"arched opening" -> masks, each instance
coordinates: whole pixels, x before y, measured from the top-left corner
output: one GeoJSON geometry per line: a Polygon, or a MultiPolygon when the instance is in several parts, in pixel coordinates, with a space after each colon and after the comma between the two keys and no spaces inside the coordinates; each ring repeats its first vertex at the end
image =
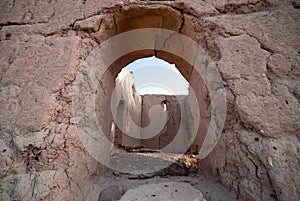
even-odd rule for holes
{"type": "MultiPolygon", "coordinates": [[[[152,53],[147,50],[142,50],[127,54],[115,61],[106,71],[99,84],[97,92],[96,105],[98,119],[101,125],[111,127],[111,122],[115,122],[115,132],[114,147],[111,152],[114,160],[131,167],[136,162],[129,160],[125,160],[122,150],[132,154],[143,154],[143,156],[150,157],[149,162],[152,160],[164,160],[167,158],[170,163],[170,156],[165,155],[170,153],[174,162],[178,159],[180,154],[187,154],[186,160],[190,157],[196,158],[200,147],[203,142],[208,128],[209,117],[209,105],[208,92],[199,73],[191,73],[193,67],[185,61],[170,53],[166,52],[152,53]],[[139,59],[148,57],[155,56],[169,62],[173,63],[178,70],[176,73],[180,73],[184,78],[183,79],[189,82],[191,87],[198,85],[195,97],[197,98],[200,114],[193,110],[194,105],[190,104],[191,98],[187,95],[168,95],[158,94],[141,96],[136,88],[133,84],[134,73],[130,72],[126,67],[132,62],[139,59]],[[112,112],[112,115],[109,124],[105,124],[105,119],[112,112]],[[202,120],[198,122],[194,122],[198,118],[202,120]],[[194,131],[196,136],[192,137],[194,131]],[[122,79],[128,77],[132,79],[122,79]],[[157,105],[159,109],[154,109],[157,105]],[[177,134],[182,132],[182,136],[177,134]],[[112,111],[111,108],[116,108],[112,111]],[[155,156],[152,155],[155,151],[155,156]],[[104,110],[108,111],[103,113],[104,110]]],[[[189,163],[197,166],[197,160],[192,160],[196,163],[189,163]]],[[[149,164],[147,167],[154,167],[149,164]]],[[[107,138],[113,138],[108,135],[107,138]]]]}
{"type": "MultiPolygon", "coordinates": [[[[189,84],[174,65],[154,56],[135,60],[121,70],[116,79],[116,88],[117,93],[114,93],[113,98],[121,99],[115,103],[118,104],[116,112],[114,116],[115,128],[114,142],[115,146],[129,150],[139,147],[154,150],[161,150],[169,144],[175,137],[181,125],[181,132],[184,132],[185,137],[181,138],[181,142],[175,147],[167,151],[174,153],[186,152],[183,146],[192,140],[191,127],[190,123],[194,121],[189,105],[189,84]],[[131,116],[140,123],[141,128],[129,129],[131,116]],[[127,135],[131,134],[125,132],[139,132],[137,137],[142,140],[135,140],[127,135]],[[155,106],[161,106],[162,110],[151,110],[155,106]],[[163,122],[166,117],[166,123],[158,130],[162,121],[163,122]],[[142,129],[148,126],[152,127],[147,129],[142,129]],[[124,112],[128,115],[124,117],[124,112]],[[151,112],[152,119],[149,118],[151,112]],[[123,106],[125,101],[126,107],[123,106]],[[126,141],[123,139],[129,139],[126,141]]],[[[193,154],[197,154],[199,150],[194,150],[193,154]]]]}
{"type": "MultiPolygon", "coordinates": [[[[197,107],[199,106],[201,120],[197,129],[197,134],[191,146],[189,151],[193,153],[197,153],[202,144],[208,129],[208,123],[210,119],[210,113],[209,109],[210,101],[207,89],[200,75],[195,71],[193,73],[193,67],[182,59],[170,53],[161,51],[155,52],[147,50],[143,50],[130,53],[116,60],[106,71],[99,84],[96,102],[96,106],[98,118],[101,125],[107,126],[107,130],[110,130],[113,119],[113,115],[108,119],[110,112],[111,114],[110,108],[113,91],[114,89],[118,88],[116,81],[123,68],[136,60],[143,58],[147,58],[155,56],[175,65],[179,72],[189,84],[188,86],[194,89],[197,100],[197,107]],[[104,101],[102,97],[106,97],[104,101]],[[111,123],[103,123],[108,121],[111,123]],[[105,107],[102,105],[108,105],[105,107]]],[[[175,134],[179,130],[181,119],[188,121],[180,128],[188,130],[189,127],[193,127],[194,122],[193,119],[197,114],[193,113],[193,105],[188,104],[189,100],[188,95],[166,96],[162,94],[158,94],[154,97],[147,95],[141,96],[135,92],[139,91],[130,84],[123,84],[127,90],[124,94],[118,93],[120,96],[127,97],[128,100],[134,100],[132,105],[125,109],[128,116],[123,119],[127,121],[131,117],[134,123],[142,128],[147,126],[151,123],[149,117],[150,109],[155,105],[160,105],[162,110],[158,112],[158,116],[162,116],[162,112],[167,113],[172,113],[177,115],[169,115],[171,120],[169,127],[169,131],[175,134]],[[183,103],[184,107],[180,108],[180,103],[183,103]],[[186,116],[178,115],[182,113],[186,116]],[[182,108],[184,112],[180,112],[182,108]]],[[[170,143],[175,136],[170,136],[166,139],[160,138],[157,136],[149,139],[141,134],[142,136],[133,143],[134,139],[130,136],[126,144],[122,145],[128,147],[135,146],[146,145],[152,149],[161,149],[170,143]]],[[[168,126],[161,128],[161,132],[166,132],[168,126]]],[[[132,128],[128,128],[128,132],[132,132],[132,128]]],[[[118,102],[114,103],[115,107],[120,103],[118,102]]],[[[175,152],[182,152],[185,147],[183,149],[175,152]]],[[[189,131],[185,131],[188,137],[189,131]]],[[[129,73],[132,77],[134,73],[129,73]]],[[[146,136],[151,136],[151,134],[146,134],[146,136]]],[[[176,147],[180,148],[180,143],[176,147]]],[[[181,141],[186,141],[185,139],[181,139],[181,141]]],[[[103,132],[107,134],[111,132],[103,132]]],[[[160,122],[159,118],[156,119],[160,122]]]]}
{"type": "MultiPolygon", "coordinates": [[[[149,8],[141,10],[135,9],[128,9],[107,17],[102,20],[101,27],[111,26],[115,26],[115,29],[105,29],[106,37],[111,38],[108,43],[104,42],[106,38],[100,38],[95,34],[93,39],[97,40],[101,44],[101,48],[92,53],[91,59],[87,64],[92,64],[93,70],[88,72],[90,78],[98,83],[97,87],[94,89],[90,99],[85,98],[86,101],[94,100],[95,110],[95,114],[98,123],[93,122],[92,126],[95,140],[99,134],[99,130],[107,139],[111,139],[112,122],[117,123],[117,107],[122,99],[124,102],[126,111],[123,120],[126,119],[126,132],[128,139],[125,144],[128,146],[147,143],[149,145],[151,140],[156,141],[155,135],[164,129],[165,122],[155,118],[155,112],[158,112],[166,122],[168,118],[167,112],[179,113],[177,107],[172,108],[170,103],[174,100],[163,97],[160,99],[155,98],[155,101],[160,100],[145,110],[144,104],[146,100],[136,95],[136,89],[130,85],[123,85],[131,93],[116,93],[120,90],[116,81],[119,73],[123,71],[122,69],[135,60],[154,56],[165,61],[175,65],[178,70],[189,84],[189,97],[183,101],[176,97],[175,103],[177,101],[179,105],[186,101],[190,103],[180,107],[180,118],[185,120],[189,123],[185,125],[174,123],[172,126],[175,136],[166,140],[159,139],[150,147],[169,152],[176,152],[185,153],[193,144],[200,152],[202,146],[206,139],[209,128],[215,128],[217,119],[213,117],[213,124],[210,125],[211,113],[211,102],[206,83],[208,80],[203,80],[200,74],[210,74],[210,71],[215,68],[208,68],[207,66],[214,67],[214,63],[210,60],[201,46],[190,39],[186,39],[183,34],[187,35],[193,38],[193,34],[189,32],[187,26],[191,23],[190,19],[183,16],[178,11],[169,8],[161,7],[160,9],[154,8],[149,8]],[[194,134],[193,138],[189,138],[188,133],[194,134]],[[193,66],[205,68],[201,70],[193,66]],[[186,132],[190,127],[192,132],[186,132]],[[132,104],[127,105],[131,100],[132,104]]],[[[216,141],[218,133],[213,133],[204,150],[201,157],[205,157],[216,141]]],[[[107,160],[102,161],[101,157],[93,148],[90,152],[103,163],[107,165],[107,160]]],[[[215,91],[219,86],[219,81],[213,83],[215,91]]],[[[83,77],[85,77],[88,67],[83,70],[83,77]]],[[[105,146],[101,146],[102,152],[107,152],[105,146]]],[[[81,83],[90,87],[89,82],[81,83]]],[[[215,115],[218,110],[213,110],[215,115]]],[[[103,140],[96,140],[99,142],[103,140]]]]}

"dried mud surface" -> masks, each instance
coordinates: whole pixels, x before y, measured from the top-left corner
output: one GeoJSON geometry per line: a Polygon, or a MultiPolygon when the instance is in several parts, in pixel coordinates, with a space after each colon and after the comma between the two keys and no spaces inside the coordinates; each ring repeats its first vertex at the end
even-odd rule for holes
{"type": "MultiPolygon", "coordinates": [[[[150,27],[170,29],[189,36],[205,49],[214,61],[222,77],[227,93],[227,116],[222,136],[212,153],[199,163],[199,170],[202,174],[188,178],[202,193],[207,200],[222,200],[225,191],[215,192],[222,186],[208,182],[203,174],[210,175],[224,186],[233,191],[237,200],[299,200],[300,190],[300,142],[300,51],[299,0],[263,0],[163,1],[111,0],[55,1],[32,0],[24,1],[6,0],[0,2],[0,168],[0,200],[97,200],[100,190],[112,183],[119,183],[137,186],[147,180],[135,182],[121,176],[119,181],[108,173],[107,168],[100,164],[85,150],[78,137],[76,127],[72,120],[72,87],[79,70],[80,65],[93,49],[107,39],[119,33],[132,29],[150,27]]],[[[174,180],[182,181],[185,177],[169,177],[167,179],[154,177],[146,182],[156,182],[174,180]]],[[[106,92],[111,90],[113,86],[107,85],[101,89],[106,92]]],[[[146,55],[154,55],[162,53],[151,50],[146,55]]],[[[105,110],[106,105],[102,105],[99,110],[105,110]]],[[[116,76],[117,71],[111,73],[116,76]]],[[[189,71],[184,76],[188,77],[189,71]]]]}

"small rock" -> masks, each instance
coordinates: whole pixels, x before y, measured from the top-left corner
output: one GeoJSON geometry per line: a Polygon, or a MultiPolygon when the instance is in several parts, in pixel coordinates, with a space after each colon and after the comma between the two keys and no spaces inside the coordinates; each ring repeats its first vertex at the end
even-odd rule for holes
{"type": "Polygon", "coordinates": [[[120,200],[121,196],[122,197],[125,192],[125,191],[120,188],[118,187],[120,186],[113,185],[111,186],[110,186],[101,191],[98,198],[98,201],[116,201],[120,200]]]}
{"type": "Polygon", "coordinates": [[[153,178],[155,175],[155,173],[150,174],[152,173],[150,173],[146,173],[148,174],[143,174],[139,175],[139,178],[142,179],[146,179],[153,178]]]}
{"type": "Polygon", "coordinates": [[[267,158],[268,162],[268,163],[272,168],[273,166],[272,159],[269,155],[267,158]]]}
{"type": "Polygon", "coordinates": [[[139,175],[130,175],[129,174],[128,179],[139,179],[140,178],[139,175]]]}
{"type": "Polygon", "coordinates": [[[79,123],[81,119],[80,117],[73,117],[70,119],[70,123],[75,124],[79,123]]]}
{"type": "Polygon", "coordinates": [[[120,175],[120,173],[115,171],[112,173],[115,177],[119,177],[120,175]]]}
{"type": "Polygon", "coordinates": [[[267,76],[266,73],[262,73],[261,75],[262,77],[266,77],[267,76]]]}

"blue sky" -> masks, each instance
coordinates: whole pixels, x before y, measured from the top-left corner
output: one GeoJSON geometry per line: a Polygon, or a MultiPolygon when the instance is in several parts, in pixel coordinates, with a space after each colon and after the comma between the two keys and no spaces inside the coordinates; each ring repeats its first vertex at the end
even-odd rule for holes
{"type": "Polygon", "coordinates": [[[188,95],[188,88],[189,84],[183,77],[177,69],[174,64],[171,64],[163,60],[159,59],[155,57],[150,57],[148,58],[139,59],[135,61],[128,65],[128,69],[133,72],[134,80],[137,89],[141,95],[148,94],[156,94],[177,95],[188,95]]]}

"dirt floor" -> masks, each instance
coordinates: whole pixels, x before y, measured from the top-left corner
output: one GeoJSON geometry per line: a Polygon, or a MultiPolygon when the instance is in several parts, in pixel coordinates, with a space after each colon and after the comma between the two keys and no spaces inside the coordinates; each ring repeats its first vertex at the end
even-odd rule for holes
{"type": "MultiPolygon", "coordinates": [[[[235,194],[216,181],[204,175],[200,172],[196,172],[194,167],[198,165],[198,160],[194,160],[198,157],[194,155],[170,154],[155,152],[131,153],[119,152],[113,152],[114,159],[111,163],[124,163],[124,168],[129,168],[129,164],[135,164],[131,162],[137,163],[141,156],[146,156],[148,160],[141,160],[140,166],[146,166],[149,168],[145,171],[148,173],[142,174],[137,170],[138,174],[122,173],[110,170],[105,173],[102,177],[95,179],[92,189],[85,189],[87,200],[97,200],[101,192],[103,196],[108,196],[112,200],[119,200],[119,197],[123,195],[127,191],[146,184],[158,184],[168,182],[183,182],[189,184],[194,188],[198,190],[202,193],[204,198],[208,201],[233,201],[237,200],[235,194]],[[159,166],[155,164],[163,164],[167,161],[173,161],[174,163],[170,166],[159,171],[149,173],[152,170],[159,166]],[[128,161],[128,157],[130,158],[135,161],[128,161]],[[118,197],[111,198],[114,194],[118,197]]],[[[106,199],[98,199],[102,201],[106,199]]]]}
{"type": "Polygon", "coordinates": [[[199,173],[195,175],[185,176],[163,176],[165,177],[156,176],[152,178],[146,179],[130,179],[130,175],[123,175],[121,174],[116,176],[111,170],[102,177],[96,180],[94,184],[93,189],[88,193],[88,197],[93,198],[93,199],[86,199],[88,200],[92,200],[98,197],[100,192],[105,189],[111,186],[117,186],[121,189],[125,191],[135,188],[141,185],[147,184],[151,184],[169,182],[183,182],[188,183],[196,189],[202,192],[204,198],[208,201],[233,201],[237,200],[234,193],[230,191],[220,184],[212,179],[205,176],[199,173]]]}

